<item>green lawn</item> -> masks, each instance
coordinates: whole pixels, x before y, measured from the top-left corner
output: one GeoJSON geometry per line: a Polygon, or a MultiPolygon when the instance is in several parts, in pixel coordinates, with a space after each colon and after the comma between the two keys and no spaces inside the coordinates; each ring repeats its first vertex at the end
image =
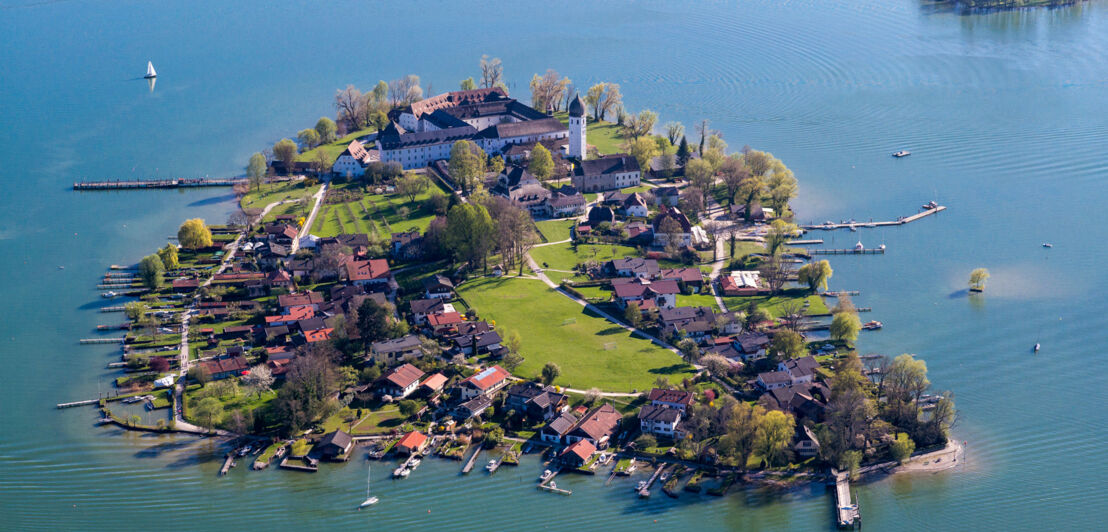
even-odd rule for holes
{"type": "Polygon", "coordinates": [[[252,191],[243,196],[240,202],[241,208],[261,210],[267,205],[274,202],[289,199],[307,198],[319,191],[319,184],[306,188],[304,180],[262,184],[259,191],[252,191]]]}
{"type": "Polygon", "coordinates": [[[810,302],[807,314],[826,314],[830,312],[822,297],[817,295],[807,295],[803,289],[792,289],[778,295],[768,296],[723,297],[724,301],[729,310],[742,310],[751,301],[755,301],[759,307],[765,309],[774,317],[779,317],[783,314],[781,306],[790,301],[798,300],[802,301],[806,299],[810,302]]]}
{"type": "Polygon", "coordinates": [[[568,239],[570,238],[570,230],[577,221],[573,219],[567,219],[563,220],[548,220],[536,222],[535,224],[543,238],[548,242],[555,242],[568,239]]]}
{"type": "Polygon", "coordinates": [[[638,250],[633,247],[620,245],[596,244],[578,245],[575,253],[571,243],[560,244],[533,248],[531,254],[534,260],[542,267],[560,270],[572,270],[574,266],[585,261],[594,260],[601,263],[616,258],[622,258],[626,256],[639,256],[638,250]]]}
{"type": "MultiPolygon", "coordinates": [[[[603,121],[593,121],[591,114],[586,121],[587,125],[586,140],[588,144],[596,147],[600,154],[607,154],[620,153],[625,151],[620,147],[627,141],[622,135],[620,127],[615,123],[603,121]]],[[[568,112],[558,112],[553,116],[560,120],[564,124],[568,124],[568,112]]]]}
{"type": "Polygon", "coordinates": [[[413,202],[401,195],[367,194],[360,199],[336,204],[324,204],[311,229],[311,233],[322,238],[344,233],[370,234],[376,231],[384,238],[395,232],[403,232],[415,228],[424,232],[434,217],[434,213],[424,205],[434,189],[434,187],[418,195],[413,202]],[[407,216],[401,212],[404,208],[408,210],[407,216]]]}
{"type": "Polygon", "coordinates": [[[495,320],[500,331],[517,331],[522,337],[521,353],[526,360],[514,372],[522,377],[538,377],[547,361],[560,365],[561,373],[555,384],[581,389],[596,387],[611,391],[647,390],[661,375],[674,382],[693,375],[691,368],[675,354],[638,337],[633,337],[625,330],[599,317],[586,312],[582,307],[535,280],[502,279],[482,279],[462,285],[459,292],[483,319],[495,320]]]}
{"type": "Polygon", "coordinates": [[[345,150],[352,140],[376,132],[376,128],[368,128],[344,136],[331,143],[325,144],[299,154],[296,161],[312,161],[317,151],[321,150],[327,154],[329,164],[333,164],[339,155],[345,150]]]}

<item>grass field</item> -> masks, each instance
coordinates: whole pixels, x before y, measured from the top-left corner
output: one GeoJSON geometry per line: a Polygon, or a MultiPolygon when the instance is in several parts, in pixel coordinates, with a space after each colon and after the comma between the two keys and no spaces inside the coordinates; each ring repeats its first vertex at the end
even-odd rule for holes
{"type": "Polygon", "coordinates": [[[531,254],[534,260],[541,266],[546,263],[545,268],[551,268],[559,270],[571,270],[579,263],[591,260],[602,262],[627,256],[638,256],[639,252],[636,248],[620,245],[596,245],[590,244],[577,246],[575,253],[571,243],[560,244],[533,248],[531,254]]]}
{"type": "Polygon", "coordinates": [[[760,308],[767,310],[773,317],[780,317],[783,313],[781,306],[790,301],[798,300],[802,303],[806,298],[810,303],[806,314],[827,314],[829,310],[821,296],[813,295],[806,295],[802,289],[795,289],[791,291],[787,290],[781,295],[769,296],[723,297],[724,301],[729,310],[741,310],[752,301],[756,302],[760,308]]]}
{"type": "Polygon", "coordinates": [[[394,195],[365,195],[361,199],[337,204],[323,204],[310,232],[316,236],[327,237],[345,233],[371,234],[376,231],[383,237],[388,237],[391,233],[406,231],[416,227],[423,233],[434,217],[434,213],[423,205],[435,188],[416,196],[415,202],[410,202],[406,196],[394,195]],[[408,214],[404,217],[400,211],[404,208],[408,209],[408,214]]]}
{"type": "Polygon", "coordinates": [[[521,377],[538,377],[547,361],[559,364],[561,374],[554,384],[581,389],[596,387],[610,391],[646,390],[662,375],[674,383],[692,375],[692,369],[675,354],[637,337],[633,337],[625,330],[597,316],[587,313],[584,308],[534,279],[496,279],[483,279],[462,285],[459,292],[483,319],[495,320],[500,332],[515,331],[521,335],[521,353],[526,360],[514,372],[521,377]]]}
{"type": "MultiPolygon", "coordinates": [[[[587,126],[586,137],[587,143],[596,147],[599,153],[603,155],[607,154],[620,153],[624,151],[621,147],[627,140],[623,136],[620,127],[616,124],[612,122],[600,121],[593,121],[591,114],[586,121],[587,126]]],[[[564,124],[568,124],[568,112],[559,112],[554,114],[554,117],[559,119],[564,124]]]]}
{"type": "Polygon", "coordinates": [[[368,135],[377,131],[376,128],[368,128],[344,136],[331,143],[325,144],[299,154],[296,161],[312,161],[316,152],[321,150],[327,155],[329,164],[333,164],[339,155],[345,150],[352,140],[368,135]]]}
{"type": "Polygon", "coordinates": [[[565,220],[548,220],[536,222],[535,224],[543,238],[548,242],[553,242],[570,239],[570,230],[577,221],[574,219],[567,219],[565,220]]]}
{"type": "Polygon", "coordinates": [[[241,200],[240,204],[243,209],[252,209],[261,210],[267,205],[274,202],[289,199],[295,199],[308,198],[319,190],[320,184],[309,187],[304,186],[304,180],[298,180],[260,185],[260,190],[247,193],[241,200]]]}

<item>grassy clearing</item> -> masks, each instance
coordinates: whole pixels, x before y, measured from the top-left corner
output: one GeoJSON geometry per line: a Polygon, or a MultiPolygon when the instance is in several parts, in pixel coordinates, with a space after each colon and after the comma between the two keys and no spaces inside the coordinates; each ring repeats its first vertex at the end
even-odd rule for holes
{"type": "Polygon", "coordinates": [[[252,191],[243,196],[240,202],[241,208],[261,210],[270,203],[283,200],[308,198],[319,190],[320,185],[305,186],[305,180],[296,180],[277,183],[263,184],[258,191],[252,191]]]}
{"type": "MultiPolygon", "coordinates": [[[[436,215],[424,204],[434,190],[433,188],[416,196],[415,201],[409,201],[409,197],[398,195],[368,194],[359,199],[341,203],[323,205],[312,227],[312,234],[322,237],[327,237],[345,233],[370,234],[376,232],[385,238],[392,233],[418,229],[423,233],[436,215]],[[407,213],[401,212],[406,209],[407,213]]],[[[359,185],[346,185],[354,188],[359,185]]]]}
{"type": "MultiPolygon", "coordinates": [[[[612,122],[600,121],[594,121],[590,115],[586,120],[587,128],[586,137],[587,143],[596,147],[600,154],[610,154],[623,152],[622,145],[628,141],[623,137],[620,126],[612,122]]],[[[563,123],[568,125],[568,112],[558,112],[553,116],[563,123]]]]}
{"type": "Polygon", "coordinates": [[[323,151],[327,156],[328,163],[333,164],[339,155],[345,150],[352,140],[371,134],[376,132],[376,128],[367,128],[347,135],[327,144],[322,145],[299,154],[296,161],[312,161],[317,151],[323,151]]]}
{"type": "Polygon", "coordinates": [[[545,263],[543,267],[561,270],[572,270],[577,264],[591,260],[602,262],[627,256],[638,256],[640,252],[634,247],[619,245],[599,245],[589,244],[577,246],[576,253],[571,243],[560,244],[533,248],[531,252],[533,259],[541,266],[545,263]]]}
{"type": "Polygon", "coordinates": [[[675,382],[692,375],[691,368],[675,354],[637,337],[604,319],[586,312],[583,308],[539,282],[521,279],[483,279],[462,285],[459,293],[486,319],[496,320],[498,329],[505,331],[519,331],[522,337],[522,354],[526,361],[516,369],[517,375],[536,378],[547,361],[560,365],[562,375],[555,383],[581,389],[596,387],[611,391],[646,390],[661,375],[675,382]]]}
{"type": "Polygon", "coordinates": [[[577,221],[574,219],[565,219],[563,220],[548,220],[536,222],[535,224],[543,238],[548,242],[556,242],[570,238],[570,230],[577,221]]]}
{"type": "Polygon", "coordinates": [[[782,306],[791,301],[800,301],[802,304],[805,299],[810,303],[806,314],[825,314],[830,312],[821,296],[813,295],[807,295],[806,291],[802,289],[785,290],[782,294],[771,296],[724,297],[724,302],[730,310],[741,310],[752,301],[757,303],[759,307],[766,310],[774,317],[779,317],[783,314],[782,306]]]}

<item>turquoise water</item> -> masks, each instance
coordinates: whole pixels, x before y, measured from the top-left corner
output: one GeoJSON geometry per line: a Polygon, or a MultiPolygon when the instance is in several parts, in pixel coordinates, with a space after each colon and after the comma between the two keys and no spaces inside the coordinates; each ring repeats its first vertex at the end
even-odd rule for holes
{"type": "Polygon", "coordinates": [[[500,57],[518,95],[532,74],[553,67],[584,87],[601,79],[621,83],[629,109],[649,108],[689,126],[706,116],[735,149],[745,144],[772,151],[794,169],[803,187],[795,208],[802,220],[895,219],[934,198],[950,210],[907,227],[820,235],[838,246],[887,244],[886,256],[833,257],[832,289],[861,289],[857,304],[872,307],[886,329],[863,336],[862,350],[894,354],[911,351],[926,359],[936,388],[954,390],[961,415],[954,434],[968,443],[968,463],[958,472],[889,478],[857,489],[867,529],[1101,529],[1108,510],[1100,495],[1108,470],[1100,452],[1106,435],[1104,368],[1106,226],[1102,223],[1108,165],[1108,8],[1101,2],[1074,9],[962,17],[929,11],[910,1],[719,2],[697,7],[655,2],[566,6],[527,2],[495,7],[440,2],[291,4],[0,2],[0,207],[0,296],[9,303],[0,330],[0,529],[200,528],[450,526],[466,529],[539,528],[824,529],[830,527],[832,503],[821,486],[782,495],[740,490],[727,497],[634,498],[627,482],[606,488],[599,478],[565,478],[569,499],[536,492],[530,485],[539,465],[459,477],[456,463],[431,460],[406,482],[387,481],[388,463],[375,469],[378,508],[352,512],[364,489],[364,462],[328,467],[316,475],[237,469],[217,479],[219,448],[190,438],[140,435],[93,427],[92,409],[53,410],[54,402],[94,397],[112,378],[103,366],[119,357],[111,348],[76,346],[104,317],[93,286],[108,264],[134,261],[160,244],[186,216],[224,221],[232,206],[226,190],[77,194],[67,188],[82,177],[219,176],[237,173],[251,153],[330,114],[334,89],[417,72],[439,92],[474,74],[481,53],[500,57]],[[986,297],[974,303],[962,293],[969,270],[980,265],[993,272],[986,297]],[[153,94],[140,78],[149,59],[161,74],[153,94]],[[897,161],[888,154],[904,147],[914,155],[897,161]]]}

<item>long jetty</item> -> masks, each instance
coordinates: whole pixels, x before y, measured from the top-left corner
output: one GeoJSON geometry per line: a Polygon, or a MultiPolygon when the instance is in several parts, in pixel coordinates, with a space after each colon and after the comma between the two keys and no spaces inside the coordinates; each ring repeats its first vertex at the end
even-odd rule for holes
{"type": "Polygon", "coordinates": [[[938,205],[913,215],[905,217],[901,217],[896,220],[891,221],[871,222],[859,222],[855,221],[847,222],[806,225],[802,225],[801,228],[807,230],[822,230],[853,229],[904,225],[945,210],[946,206],[938,205]]]}
{"type": "Polygon", "coordinates": [[[572,491],[555,487],[557,486],[553,481],[556,476],[561,472],[560,468],[555,471],[546,479],[540,482],[537,487],[544,491],[551,492],[563,495],[571,495],[572,491]]]}
{"type": "Polygon", "coordinates": [[[80,339],[79,342],[81,344],[100,344],[115,343],[120,344],[125,342],[125,337],[107,337],[105,338],[90,338],[80,339]]]}
{"type": "Polygon", "coordinates": [[[651,477],[646,484],[642,489],[637,491],[640,497],[649,497],[651,492],[650,493],[650,488],[658,478],[663,472],[667,464],[662,464],[656,469],[651,477]]]}
{"type": "Polygon", "coordinates": [[[475,445],[476,448],[474,452],[470,457],[461,470],[461,474],[468,474],[472,470],[479,455],[481,451],[480,445],[475,445]]]}
{"type": "Polygon", "coordinates": [[[814,249],[807,252],[812,255],[850,255],[885,254],[885,248],[874,248],[872,249],[814,249]]]}
{"type": "Polygon", "coordinates": [[[847,475],[842,473],[835,473],[835,482],[836,523],[839,528],[860,528],[861,524],[861,518],[857,504],[852,502],[849,486],[849,479],[847,475]]]}
{"type": "Polygon", "coordinates": [[[247,181],[242,179],[178,178],[168,179],[124,180],[84,181],[73,183],[73,190],[107,190],[177,188],[219,186],[233,186],[247,181]]]}

